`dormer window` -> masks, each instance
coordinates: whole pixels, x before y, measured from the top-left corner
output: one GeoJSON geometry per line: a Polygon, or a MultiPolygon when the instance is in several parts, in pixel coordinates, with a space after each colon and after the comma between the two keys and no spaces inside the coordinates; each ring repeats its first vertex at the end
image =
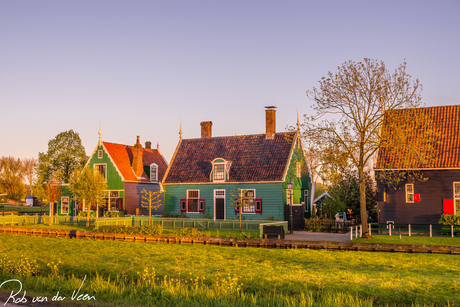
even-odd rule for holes
{"type": "Polygon", "coordinates": [[[222,182],[227,180],[228,178],[228,172],[229,170],[230,162],[227,161],[221,158],[217,158],[212,161],[212,165],[211,180],[215,182],[222,182]]]}
{"type": "Polygon", "coordinates": [[[224,176],[225,175],[224,170],[224,164],[215,164],[214,167],[214,180],[223,180],[225,179],[224,176]]]}
{"type": "Polygon", "coordinates": [[[153,182],[157,182],[158,180],[158,165],[154,163],[153,162],[150,166],[150,181],[153,182]]]}

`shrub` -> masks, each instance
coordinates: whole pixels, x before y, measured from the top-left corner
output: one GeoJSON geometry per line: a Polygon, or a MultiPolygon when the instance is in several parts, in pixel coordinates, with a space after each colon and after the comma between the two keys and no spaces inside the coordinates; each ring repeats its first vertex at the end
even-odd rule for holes
{"type": "Polygon", "coordinates": [[[460,225],[460,216],[456,215],[448,214],[443,214],[440,219],[438,223],[442,225],[460,225]]]}
{"type": "Polygon", "coordinates": [[[115,217],[124,217],[124,211],[106,211],[105,213],[105,217],[110,217],[108,218],[115,217]]]}

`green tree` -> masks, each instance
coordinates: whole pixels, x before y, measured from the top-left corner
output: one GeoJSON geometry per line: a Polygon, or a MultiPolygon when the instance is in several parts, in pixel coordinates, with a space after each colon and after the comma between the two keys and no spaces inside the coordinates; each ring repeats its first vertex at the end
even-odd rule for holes
{"type": "Polygon", "coordinates": [[[149,226],[151,226],[151,212],[152,208],[156,210],[161,206],[161,198],[160,198],[163,191],[148,191],[144,189],[142,191],[142,199],[141,206],[145,208],[148,208],[149,212],[149,226]]]}
{"type": "Polygon", "coordinates": [[[40,182],[47,182],[50,177],[51,177],[59,171],[62,176],[62,181],[69,184],[70,176],[76,167],[83,167],[88,159],[81,141],[79,134],[71,130],[63,132],[59,133],[56,137],[48,142],[48,151],[45,153],[39,153],[37,171],[37,175],[40,182]]]}
{"type": "Polygon", "coordinates": [[[70,178],[70,188],[75,195],[79,198],[84,207],[87,202],[87,218],[86,227],[89,227],[90,213],[92,205],[95,205],[96,209],[96,212],[98,212],[99,205],[103,200],[107,186],[104,176],[98,172],[89,167],[82,169],[78,167],[73,172],[70,178]]]}
{"type": "MultiPolygon", "coordinates": [[[[351,209],[355,216],[361,216],[359,175],[356,170],[347,169],[341,175],[339,180],[338,180],[328,187],[328,193],[331,195],[332,199],[327,199],[323,208],[323,213],[326,213],[329,217],[333,217],[338,212],[344,212],[348,209],[351,209]]],[[[365,180],[366,204],[366,211],[370,213],[372,218],[376,218],[377,208],[377,198],[375,182],[369,172],[365,172],[364,175],[365,180]]]]}
{"type": "MultiPolygon", "coordinates": [[[[365,169],[373,160],[375,154],[379,148],[384,147],[398,146],[398,143],[380,132],[385,122],[384,118],[386,113],[400,108],[415,108],[421,106],[421,86],[417,78],[413,83],[410,76],[406,71],[406,63],[401,64],[394,73],[390,73],[383,62],[364,58],[364,61],[356,63],[350,60],[339,66],[336,73],[329,72],[327,77],[323,77],[319,82],[319,87],[307,92],[307,96],[315,102],[313,108],[317,114],[306,118],[304,126],[307,138],[314,139],[321,152],[337,152],[342,157],[346,157],[349,163],[357,169],[360,189],[360,195],[359,199],[364,238],[369,236],[366,212],[366,202],[365,169]]],[[[423,122],[423,118],[412,118],[413,127],[419,126],[423,122]]],[[[404,126],[396,126],[395,134],[405,135],[404,126]]],[[[418,147],[419,153],[423,154],[424,148],[418,147]]],[[[393,118],[397,122],[400,118],[393,118]]]]}
{"type": "Polygon", "coordinates": [[[0,158],[0,185],[7,196],[10,199],[19,201],[24,194],[25,190],[25,186],[23,182],[23,178],[25,171],[23,163],[19,158],[15,158],[11,156],[4,156],[0,158]]]}
{"type": "Polygon", "coordinates": [[[244,207],[249,205],[252,201],[252,198],[248,197],[247,199],[245,196],[248,192],[248,190],[241,189],[240,190],[239,187],[237,191],[233,190],[230,191],[231,199],[231,206],[235,207],[235,209],[239,211],[239,231],[242,232],[242,212],[244,207]]]}

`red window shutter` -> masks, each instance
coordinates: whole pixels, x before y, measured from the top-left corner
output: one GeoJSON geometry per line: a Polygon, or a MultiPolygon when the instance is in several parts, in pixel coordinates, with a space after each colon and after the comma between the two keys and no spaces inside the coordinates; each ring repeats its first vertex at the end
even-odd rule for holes
{"type": "Polygon", "coordinates": [[[205,212],[205,200],[203,199],[199,199],[199,212],[205,212]]]}
{"type": "Polygon", "coordinates": [[[454,214],[454,200],[452,199],[443,199],[443,214],[454,214]]]}
{"type": "Polygon", "coordinates": [[[118,207],[121,212],[123,209],[123,199],[118,199],[118,207]]]}
{"type": "Polygon", "coordinates": [[[235,200],[235,214],[239,213],[239,206],[238,208],[239,204],[239,201],[237,200],[235,200]]]}
{"type": "Polygon", "coordinates": [[[258,198],[260,199],[255,199],[255,213],[262,213],[262,199],[258,198]]]}
{"type": "Polygon", "coordinates": [[[181,199],[180,204],[180,208],[181,212],[187,212],[187,208],[186,203],[187,205],[187,199],[181,199]]]}
{"type": "Polygon", "coordinates": [[[420,202],[420,194],[414,194],[414,202],[420,202]]]}

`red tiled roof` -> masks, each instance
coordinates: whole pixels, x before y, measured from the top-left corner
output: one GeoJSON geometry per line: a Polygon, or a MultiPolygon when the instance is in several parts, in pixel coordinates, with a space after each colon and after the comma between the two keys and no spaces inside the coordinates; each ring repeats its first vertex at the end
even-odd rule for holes
{"type": "MultiPolygon", "coordinates": [[[[416,138],[421,138],[426,132],[436,136],[437,141],[434,145],[434,157],[422,164],[414,164],[414,168],[419,168],[423,169],[430,168],[460,168],[460,104],[453,106],[444,106],[420,108],[415,109],[417,113],[423,115],[426,120],[424,125],[417,130],[413,130],[415,135],[409,137],[416,138]]],[[[377,161],[375,169],[405,169],[402,155],[407,151],[403,148],[395,152],[390,153],[383,149],[379,150],[377,161]]],[[[397,116],[401,112],[415,112],[414,109],[402,109],[400,110],[394,110],[393,116],[397,116]]],[[[385,132],[385,128],[382,130],[385,132]]]]}
{"type": "Polygon", "coordinates": [[[287,133],[276,133],[273,139],[267,139],[265,134],[255,135],[190,139],[182,140],[171,163],[169,172],[164,183],[187,183],[210,182],[210,175],[212,168],[212,161],[217,158],[222,158],[231,162],[228,182],[280,181],[282,181],[285,168],[288,162],[291,149],[293,144],[295,132],[287,133]]]}
{"type": "MultiPolygon", "coordinates": [[[[138,179],[135,175],[133,170],[131,166],[133,159],[133,150],[134,146],[124,145],[106,142],[103,142],[104,145],[118,169],[126,181],[142,181],[149,182],[148,176],[144,173],[141,179],[138,179]]],[[[167,168],[167,165],[164,159],[157,149],[151,149],[143,148],[143,166],[150,166],[150,164],[155,163],[158,165],[158,173],[159,181],[162,180],[167,168]]]]}

